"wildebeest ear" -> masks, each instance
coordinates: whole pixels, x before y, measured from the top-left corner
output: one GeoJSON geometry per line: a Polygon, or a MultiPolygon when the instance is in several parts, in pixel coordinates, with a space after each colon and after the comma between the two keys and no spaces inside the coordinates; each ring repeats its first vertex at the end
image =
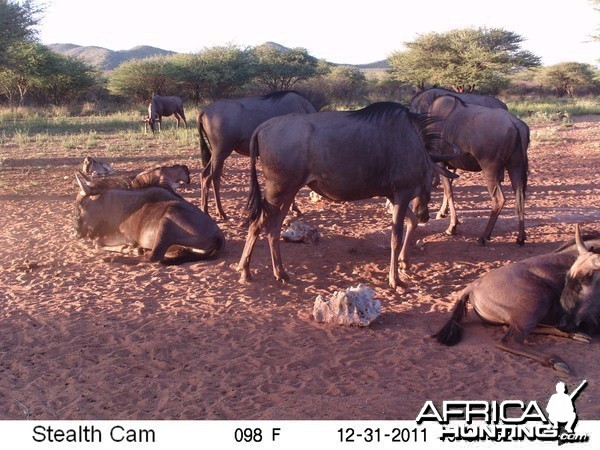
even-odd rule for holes
{"type": "Polygon", "coordinates": [[[85,180],[82,180],[76,172],[75,177],[77,182],[80,188],[80,191],[81,195],[86,196],[91,194],[92,190],[85,180]]]}
{"type": "Polygon", "coordinates": [[[450,179],[455,179],[460,177],[456,174],[437,164],[433,164],[434,170],[443,176],[450,179]]]}

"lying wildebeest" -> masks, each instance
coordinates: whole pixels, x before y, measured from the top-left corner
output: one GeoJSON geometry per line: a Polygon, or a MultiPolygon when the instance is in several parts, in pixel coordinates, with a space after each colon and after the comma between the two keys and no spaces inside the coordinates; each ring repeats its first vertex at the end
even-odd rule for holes
{"type": "Polygon", "coordinates": [[[600,319],[600,254],[600,237],[583,242],[580,236],[579,226],[576,226],[575,243],[563,246],[553,253],[533,257],[490,271],[467,286],[461,293],[453,309],[451,318],[434,337],[442,344],[455,346],[462,338],[462,328],[460,324],[467,312],[467,302],[471,304],[477,315],[484,322],[509,326],[497,347],[503,350],[535,360],[546,366],[568,373],[570,368],[561,358],[532,349],[524,344],[524,340],[530,333],[547,334],[589,342],[590,337],[577,331],[583,324],[597,326],[600,319]]]}
{"type": "Polygon", "coordinates": [[[82,172],[93,177],[104,175],[111,175],[115,173],[111,166],[107,163],[99,160],[92,157],[86,157],[83,162],[82,167],[82,172]]]}
{"type": "Polygon", "coordinates": [[[291,113],[312,113],[317,111],[308,100],[296,92],[292,91],[279,91],[264,96],[235,99],[221,99],[200,110],[197,117],[197,125],[200,137],[200,146],[203,169],[201,176],[201,209],[208,214],[208,197],[210,185],[212,183],[217,210],[223,220],[227,219],[220,200],[220,181],[225,159],[234,151],[246,156],[249,156],[249,144],[252,134],[258,125],[273,117],[291,113]]]}
{"type": "Polygon", "coordinates": [[[169,116],[173,115],[177,121],[177,128],[179,128],[182,119],[187,129],[187,124],[184,111],[182,98],[175,96],[165,96],[153,95],[153,96],[148,108],[148,117],[144,120],[145,124],[149,124],[153,134],[155,131],[155,124],[158,123],[158,130],[161,131],[161,122],[163,116],[169,116]]]}
{"type": "Polygon", "coordinates": [[[428,116],[409,112],[407,108],[397,103],[384,102],[373,104],[361,110],[350,112],[322,112],[310,114],[293,114],[272,118],[258,127],[251,138],[251,183],[248,205],[250,224],[247,239],[238,267],[243,282],[250,279],[249,265],[251,254],[262,224],[266,227],[272,260],[274,277],[278,280],[288,280],[281,259],[279,241],[282,222],[298,190],[307,185],[319,195],[334,201],[351,201],[380,196],[388,198],[394,205],[392,224],[391,253],[389,284],[394,289],[401,283],[398,272],[398,259],[402,241],[403,224],[409,202],[416,198],[415,210],[422,221],[427,220],[432,180],[435,172],[454,177],[450,172],[435,164],[433,160],[446,160],[456,156],[459,151],[442,158],[430,157],[425,148],[440,137],[427,131],[432,122],[428,116]],[[257,178],[256,159],[259,154],[266,185],[263,200],[257,178]]]}
{"type": "Polygon", "coordinates": [[[441,88],[431,88],[425,90],[422,92],[415,95],[410,102],[410,110],[414,112],[426,113],[435,99],[441,96],[448,95],[455,96],[467,104],[471,104],[483,106],[490,108],[498,108],[508,110],[507,105],[495,97],[484,95],[480,95],[472,93],[460,93],[441,88]]]}
{"type": "MultiPolygon", "coordinates": [[[[428,114],[445,119],[437,124],[443,140],[450,142],[460,148],[463,153],[458,158],[448,161],[445,165],[458,169],[469,171],[482,171],[484,176],[487,188],[492,200],[492,208],[490,217],[483,233],[478,239],[479,245],[485,245],[486,240],[490,240],[492,231],[505,201],[501,186],[506,169],[508,173],[515,196],[515,205],[518,216],[518,229],[517,244],[521,246],[525,241],[524,216],[524,206],[528,175],[528,163],[527,150],[529,143],[529,129],[527,125],[509,112],[503,109],[467,104],[455,96],[442,96],[433,101],[428,114]]],[[[453,235],[456,231],[457,219],[453,200],[451,179],[443,178],[444,197],[448,199],[451,217],[450,224],[446,232],[453,235]]]]}
{"type": "Polygon", "coordinates": [[[176,191],[181,185],[190,183],[190,173],[189,169],[186,165],[177,164],[169,166],[160,166],[142,172],[134,176],[130,176],[120,177],[116,176],[112,177],[105,177],[98,179],[91,180],[86,178],[88,185],[93,182],[93,187],[97,189],[108,188],[113,188],[134,189],[151,186],[165,186],[176,191]]]}
{"type": "Polygon", "coordinates": [[[167,187],[154,186],[137,189],[99,188],[75,175],[80,188],[75,205],[75,226],[77,237],[89,237],[95,240],[99,247],[109,247],[127,246],[150,250],[149,261],[169,265],[217,257],[225,245],[225,238],[215,221],[167,187]],[[165,255],[170,250],[177,250],[177,255],[171,258],[165,255]]]}

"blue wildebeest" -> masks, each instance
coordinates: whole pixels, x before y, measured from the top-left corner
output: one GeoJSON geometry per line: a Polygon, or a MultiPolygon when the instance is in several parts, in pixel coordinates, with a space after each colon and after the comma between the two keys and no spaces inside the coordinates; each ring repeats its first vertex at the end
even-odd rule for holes
{"type": "Polygon", "coordinates": [[[223,220],[228,219],[221,204],[220,193],[220,182],[225,159],[234,151],[249,156],[249,144],[252,134],[258,125],[273,117],[291,113],[313,113],[317,111],[308,100],[296,92],[292,91],[279,91],[264,96],[233,99],[221,99],[200,110],[197,117],[197,125],[200,137],[200,146],[203,169],[201,176],[201,209],[208,214],[208,200],[209,190],[212,182],[217,210],[223,220]]]}
{"type": "Polygon", "coordinates": [[[153,133],[155,132],[155,126],[158,122],[158,131],[161,131],[161,122],[163,117],[174,115],[174,116],[177,121],[177,128],[179,128],[182,119],[187,129],[187,122],[185,116],[182,99],[177,96],[165,96],[153,95],[153,96],[148,108],[148,116],[144,122],[149,125],[153,133]]]}
{"type": "MultiPolygon", "coordinates": [[[[528,175],[528,163],[527,150],[529,143],[529,129],[527,125],[509,112],[500,108],[492,108],[464,103],[459,97],[446,95],[436,98],[429,108],[429,114],[443,119],[437,126],[442,138],[460,148],[462,152],[461,156],[445,163],[447,166],[467,171],[482,171],[484,176],[487,188],[492,200],[492,209],[487,225],[478,240],[479,245],[485,245],[486,240],[490,240],[492,231],[505,201],[501,185],[507,170],[515,196],[515,205],[518,217],[518,229],[517,244],[521,246],[525,241],[524,216],[524,206],[528,175]]],[[[451,180],[443,178],[444,197],[447,198],[451,216],[450,224],[446,232],[453,235],[456,231],[457,219],[453,198],[451,180]]]]}
{"type": "MultiPolygon", "coordinates": [[[[456,176],[435,164],[425,148],[440,137],[427,131],[431,121],[428,116],[409,112],[407,108],[397,103],[384,102],[373,104],[361,110],[350,112],[322,112],[310,114],[292,114],[273,118],[258,127],[251,139],[251,184],[248,205],[250,224],[245,246],[238,267],[241,273],[240,282],[250,280],[250,257],[262,224],[267,232],[275,279],[284,281],[289,279],[282,265],[279,243],[282,222],[298,190],[306,185],[323,197],[336,201],[352,201],[380,196],[388,198],[394,205],[392,220],[391,255],[389,283],[393,289],[401,284],[398,272],[398,259],[402,244],[403,223],[409,202],[415,198],[415,211],[422,221],[428,220],[428,205],[434,172],[440,172],[447,176],[456,176]],[[257,182],[256,159],[259,154],[266,185],[263,199],[257,182]]],[[[441,159],[446,160],[457,155],[458,149],[454,154],[441,159]]]]}
{"type": "Polygon", "coordinates": [[[94,239],[99,247],[130,247],[150,250],[148,261],[169,265],[217,257],[225,245],[225,238],[215,221],[178,195],[169,188],[157,186],[133,189],[97,187],[76,175],[76,179],[80,188],[75,204],[75,228],[77,237],[88,237],[94,239]],[[167,251],[178,251],[175,257],[166,256],[167,251]]]}
{"type": "Polygon", "coordinates": [[[583,242],[577,225],[575,243],[563,246],[556,252],[533,257],[490,271],[467,286],[460,294],[448,322],[434,337],[441,343],[447,345],[456,345],[462,339],[462,328],[460,324],[466,314],[468,302],[472,305],[478,317],[486,323],[509,326],[497,347],[508,352],[530,358],[544,365],[568,373],[570,368],[559,356],[549,355],[525,345],[524,341],[530,333],[545,334],[576,339],[585,342],[590,342],[590,337],[578,331],[583,325],[596,327],[600,320],[600,254],[600,237],[583,242]]]}
{"type": "Polygon", "coordinates": [[[485,95],[480,95],[472,93],[460,93],[441,88],[431,88],[425,90],[422,92],[415,95],[410,102],[410,110],[414,112],[426,113],[436,98],[445,95],[451,95],[461,99],[464,103],[484,106],[490,108],[498,108],[508,110],[507,104],[494,97],[485,95]]]}

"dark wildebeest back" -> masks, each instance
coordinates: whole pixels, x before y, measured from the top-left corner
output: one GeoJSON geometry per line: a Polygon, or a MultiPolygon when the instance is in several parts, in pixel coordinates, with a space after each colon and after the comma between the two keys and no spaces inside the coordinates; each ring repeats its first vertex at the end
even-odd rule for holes
{"type": "Polygon", "coordinates": [[[252,134],[258,125],[273,117],[291,113],[313,113],[317,111],[308,100],[296,92],[292,91],[280,91],[263,96],[234,99],[221,99],[200,110],[197,117],[197,123],[200,139],[200,146],[203,168],[201,176],[201,208],[204,212],[208,212],[208,196],[211,183],[213,187],[215,200],[218,212],[222,219],[227,219],[220,200],[220,181],[225,159],[234,151],[244,155],[249,155],[249,144],[252,134]]]}
{"type": "MultiPolygon", "coordinates": [[[[508,111],[498,108],[489,108],[477,105],[470,105],[453,96],[441,96],[434,101],[429,110],[430,115],[445,119],[439,125],[442,138],[460,148],[463,155],[446,163],[448,166],[467,171],[482,171],[484,176],[487,188],[492,200],[492,208],[489,220],[477,243],[484,246],[486,240],[490,240],[492,231],[505,201],[501,185],[507,170],[516,199],[515,204],[518,217],[518,228],[517,245],[523,245],[525,241],[524,218],[524,205],[528,174],[528,163],[527,150],[529,143],[529,127],[508,111]]],[[[451,180],[443,178],[442,181],[444,189],[444,196],[448,199],[451,215],[451,219],[447,234],[456,233],[457,218],[452,193],[451,180]]]]}
{"type": "Polygon", "coordinates": [[[183,100],[177,96],[164,96],[154,95],[148,107],[148,117],[145,121],[145,123],[149,124],[153,134],[155,131],[155,124],[158,123],[159,132],[161,128],[162,117],[174,115],[177,122],[177,128],[179,128],[181,119],[187,129],[187,122],[185,116],[183,105],[183,100]]]}
{"type": "Polygon", "coordinates": [[[77,177],[77,181],[81,189],[75,202],[75,228],[78,237],[88,237],[98,240],[99,246],[129,246],[151,250],[148,259],[165,264],[180,264],[184,262],[201,260],[218,256],[225,244],[225,238],[215,221],[168,188],[152,186],[138,189],[96,188],[77,177]],[[179,254],[174,258],[166,257],[166,253],[172,247],[179,249],[179,254]]]}
{"type": "Polygon", "coordinates": [[[424,113],[428,112],[431,105],[434,101],[437,98],[444,95],[451,95],[461,99],[464,103],[484,106],[490,108],[498,108],[508,110],[507,105],[495,97],[470,93],[460,93],[441,88],[430,88],[414,96],[410,103],[410,110],[414,112],[424,113]]]}
{"type": "Polygon", "coordinates": [[[600,319],[600,254],[600,238],[589,239],[583,245],[579,237],[579,226],[576,230],[576,243],[562,248],[556,252],[533,257],[490,271],[467,286],[460,294],[448,322],[434,337],[441,343],[448,345],[458,344],[462,336],[461,322],[466,314],[468,302],[472,305],[479,318],[488,323],[509,325],[498,347],[509,352],[536,360],[542,364],[566,372],[570,371],[568,365],[559,357],[543,353],[525,345],[524,340],[530,333],[549,334],[585,341],[590,339],[578,331],[582,326],[586,329],[595,329],[600,319]]]}
{"type": "Polygon", "coordinates": [[[279,238],[283,220],[298,190],[306,185],[322,196],[335,201],[350,201],[380,196],[387,197],[394,205],[389,283],[394,288],[401,283],[398,272],[398,259],[402,242],[402,229],[408,203],[416,197],[422,210],[416,209],[421,217],[428,217],[427,209],[434,170],[453,176],[434,163],[424,147],[436,136],[425,132],[429,117],[410,113],[406,107],[396,103],[384,102],[353,112],[322,112],[310,114],[292,114],[273,118],[257,127],[251,141],[251,186],[248,203],[250,226],[244,250],[238,266],[241,273],[240,281],[250,280],[250,257],[262,223],[266,229],[272,257],[274,277],[278,280],[288,280],[281,261],[279,238]],[[259,154],[265,181],[265,193],[262,199],[256,171],[256,159],[259,154]]]}

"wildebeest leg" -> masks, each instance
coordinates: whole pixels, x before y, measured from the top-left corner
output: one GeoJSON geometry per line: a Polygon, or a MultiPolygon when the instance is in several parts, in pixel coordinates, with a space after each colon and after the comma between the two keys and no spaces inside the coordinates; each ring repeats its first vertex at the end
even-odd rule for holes
{"type": "Polygon", "coordinates": [[[501,210],[504,207],[505,199],[500,182],[497,177],[494,176],[494,180],[486,177],[486,184],[492,200],[492,210],[487,224],[482,236],[478,240],[478,244],[484,246],[486,240],[491,240],[491,234],[501,210]]]}
{"type": "Polygon", "coordinates": [[[554,336],[567,338],[575,340],[580,342],[589,343],[591,342],[591,337],[585,333],[579,332],[565,332],[553,326],[539,324],[530,332],[533,334],[550,335],[554,336]]]}
{"type": "Polygon", "coordinates": [[[241,272],[239,282],[242,283],[251,282],[251,276],[249,267],[252,253],[255,244],[260,232],[260,220],[257,220],[251,223],[250,223],[246,240],[242,255],[238,264],[237,270],[241,272]]]}
{"type": "Polygon", "coordinates": [[[556,355],[549,355],[534,349],[524,344],[524,339],[527,333],[524,332],[516,326],[511,324],[508,329],[505,335],[502,339],[496,346],[501,349],[514,354],[532,359],[543,365],[565,373],[569,373],[570,369],[566,362],[556,355]]]}
{"type": "Polygon", "coordinates": [[[208,214],[208,202],[209,186],[212,184],[214,191],[214,197],[218,212],[222,220],[227,220],[228,218],[223,209],[220,198],[220,180],[222,173],[225,159],[231,154],[231,151],[225,152],[215,148],[212,152],[210,161],[201,173],[201,210],[208,214]]]}
{"type": "Polygon", "coordinates": [[[265,231],[266,231],[269,244],[271,256],[274,276],[277,281],[289,281],[289,277],[285,271],[282,262],[280,248],[280,241],[281,227],[295,196],[295,194],[290,197],[292,198],[286,200],[278,206],[272,205],[273,209],[268,214],[265,220],[265,231]]]}
{"type": "Polygon", "coordinates": [[[516,167],[509,167],[508,172],[515,197],[515,207],[518,217],[518,234],[516,243],[520,246],[524,245],[526,237],[524,223],[524,211],[525,191],[523,170],[520,165],[516,167]]]}
{"type": "Polygon", "coordinates": [[[405,284],[400,279],[398,271],[398,261],[403,239],[403,230],[404,220],[410,199],[405,198],[399,194],[394,195],[394,207],[392,221],[391,246],[391,256],[389,276],[389,284],[391,288],[395,290],[398,286],[405,287],[405,284]]]}
{"type": "Polygon", "coordinates": [[[406,231],[400,253],[399,261],[399,265],[400,269],[404,271],[409,269],[410,263],[408,254],[408,250],[409,242],[412,236],[413,231],[417,227],[418,223],[418,219],[414,213],[411,208],[407,208],[406,213],[405,219],[407,223],[406,231]]]}
{"type": "Polygon", "coordinates": [[[452,235],[456,234],[456,229],[458,221],[454,203],[452,185],[452,180],[446,177],[442,176],[441,179],[444,195],[442,206],[436,218],[441,218],[440,213],[444,209],[444,203],[448,205],[450,212],[450,222],[445,234],[452,235]]]}

